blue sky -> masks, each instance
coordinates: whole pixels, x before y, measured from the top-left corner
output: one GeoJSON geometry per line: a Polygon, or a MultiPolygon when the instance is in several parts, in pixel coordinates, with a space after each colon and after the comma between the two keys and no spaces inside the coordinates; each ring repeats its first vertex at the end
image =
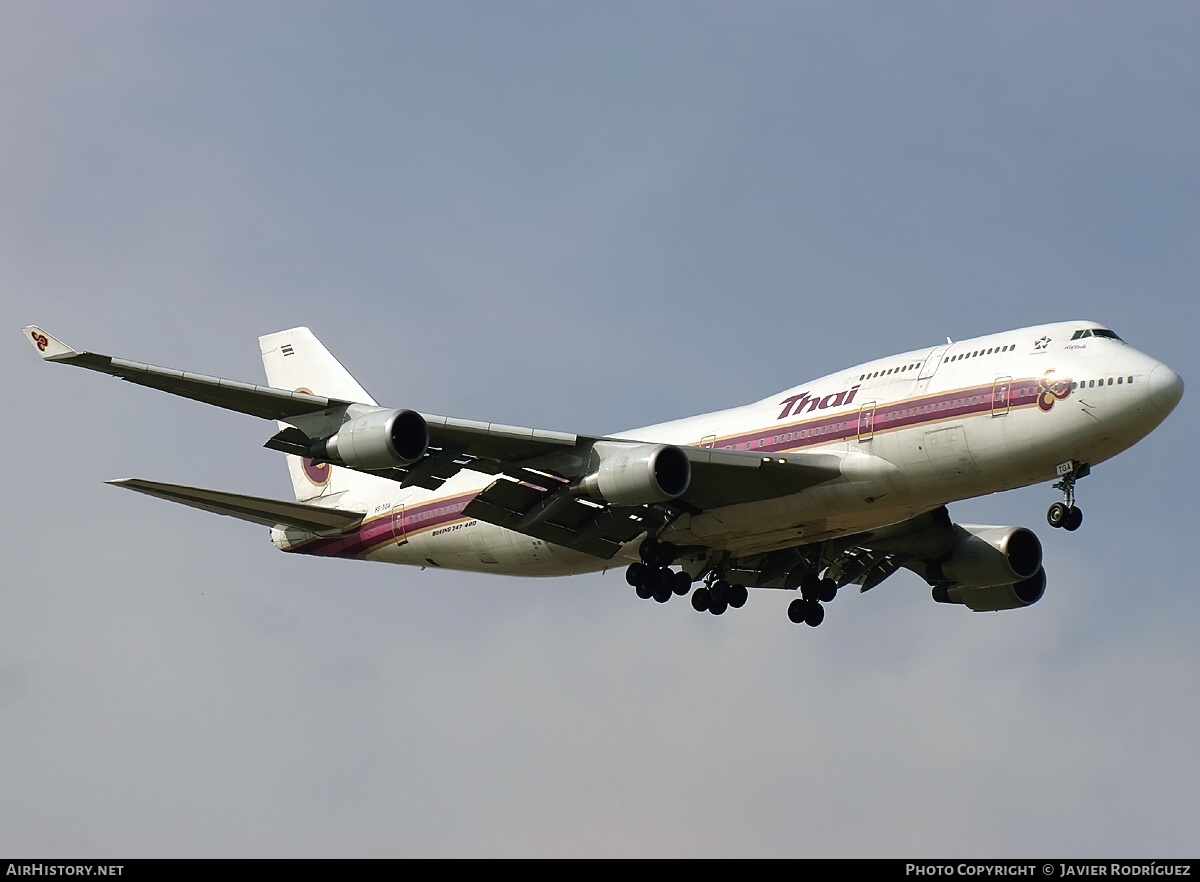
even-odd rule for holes
{"type": "Polygon", "coordinates": [[[101,482],[126,475],[282,497],[289,487],[266,423],[38,362],[16,331],[35,321],[76,346],[244,380],[261,379],[257,335],[306,323],[382,402],[434,412],[575,431],[609,432],[749,401],[870,357],[1042,321],[1098,319],[1195,382],[1200,233],[1200,13],[1188,4],[501,3],[0,3],[0,17],[0,313],[11,333],[0,366],[14,380],[0,598],[0,852],[51,856],[1189,856],[1195,852],[1198,600],[1191,581],[1197,421],[1190,394],[1159,431],[1079,484],[1087,524],[1075,535],[1045,527],[1048,485],[955,505],[958,521],[1030,525],[1044,538],[1050,589],[1035,608],[987,616],[933,604],[922,582],[905,572],[869,594],[838,597],[820,630],[791,626],[784,597],[761,596],[721,619],[637,600],[619,574],[536,581],[280,556],[261,529],[114,490],[101,482]]]}

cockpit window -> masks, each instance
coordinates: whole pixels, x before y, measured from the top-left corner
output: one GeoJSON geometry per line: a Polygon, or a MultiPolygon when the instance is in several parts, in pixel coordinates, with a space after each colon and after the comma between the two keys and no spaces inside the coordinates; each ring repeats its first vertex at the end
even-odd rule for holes
{"type": "Polygon", "coordinates": [[[1094,336],[1097,337],[1112,339],[1123,342],[1119,336],[1112,331],[1107,329],[1098,328],[1096,329],[1085,329],[1077,330],[1072,336],[1071,340],[1078,340],[1094,336]]]}

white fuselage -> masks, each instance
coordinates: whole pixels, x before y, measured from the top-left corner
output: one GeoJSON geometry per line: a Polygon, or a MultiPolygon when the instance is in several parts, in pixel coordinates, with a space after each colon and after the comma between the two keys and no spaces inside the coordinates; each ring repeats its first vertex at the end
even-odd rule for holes
{"type": "MultiPolygon", "coordinates": [[[[814,451],[842,456],[842,477],[789,496],[713,509],[675,521],[664,537],[679,545],[697,544],[741,555],[829,539],[904,520],[945,503],[1054,479],[1057,465],[1069,461],[1098,464],[1134,444],[1164,420],[1182,392],[1178,375],[1159,361],[1112,337],[1091,335],[1104,327],[1092,322],[1068,322],[1033,327],[917,350],[851,367],[745,406],[619,433],[613,437],[678,445],[746,450],[777,458],[814,451]]],[[[494,477],[464,470],[433,493],[382,479],[342,495],[336,505],[365,512],[363,524],[343,537],[319,537],[294,530],[273,530],[273,539],[282,550],[419,565],[524,575],[558,575],[606,569],[637,558],[634,549],[610,562],[465,517],[462,510],[494,477]]]]}

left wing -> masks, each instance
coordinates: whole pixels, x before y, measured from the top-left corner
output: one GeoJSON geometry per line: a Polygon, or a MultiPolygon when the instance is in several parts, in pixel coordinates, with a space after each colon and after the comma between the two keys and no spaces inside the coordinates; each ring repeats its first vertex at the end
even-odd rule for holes
{"type": "MultiPolygon", "coordinates": [[[[842,458],[833,454],[803,453],[776,458],[738,451],[583,435],[394,410],[375,405],[193,373],[73,349],[40,328],[29,325],[22,330],[44,360],[76,366],[219,407],[289,424],[265,443],[267,447],[394,480],[403,485],[434,490],[464,467],[498,477],[464,509],[469,516],[606,559],[643,532],[661,527],[685,513],[790,495],[842,475],[842,458]],[[656,486],[654,473],[663,462],[675,471],[670,488],[656,486]]],[[[130,488],[204,508],[199,497],[182,498],[186,488],[146,483],[130,488]]]]}
{"type": "Polygon", "coordinates": [[[341,532],[356,526],[362,521],[364,514],[309,504],[283,501],[179,485],[129,478],[108,481],[109,484],[217,514],[228,516],[269,527],[294,527],[316,533],[341,532]]]}

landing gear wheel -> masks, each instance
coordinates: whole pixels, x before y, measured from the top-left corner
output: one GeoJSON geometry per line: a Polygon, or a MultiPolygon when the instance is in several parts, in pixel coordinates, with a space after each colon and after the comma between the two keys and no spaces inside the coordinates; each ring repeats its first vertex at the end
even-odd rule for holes
{"type": "Polygon", "coordinates": [[[711,614],[719,616],[723,614],[728,609],[728,602],[724,600],[717,601],[713,600],[710,604],[709,611],[711,614]]]}
{"type": "Polygon", "coordinates": [[[815,600],[796,599],[792,601],[788,608],[788,616],[790,621],[797,624],[806,623],[811,627],[816,627],[823,622],[825,614],[824,608],[815,600]]]}
{"type": "Polygon", "coordinates": [[[732,586],[727,582],[721,579],[713,581],[709,587],[711,599],[715,602],[725,602],[728,600],[730,591],[732,586]]]}
{"type": "Polygon", "coordinates": [[[1075,531],[1082,525],[1083,519],[1083,513],[1078,507],[1073,506],[1069,507],[1063,527],[1068,531],[1075,531]]]}
{"type": "Polygon", "coordinates": [[[809,573],[803,577],[800,587],[802,597],[806,600],[817,600],[820,594],[820,581],[815,574],[809,573]]]}
{"type": "Polygon", "coordinates": [[[643,562],[653,567],[668,567],[674,562],[679,553],[679,548],[672,543],[661,541],[653,537],[648,536],[639,547],[639,553],[643,562]]]}
{"type": "Polygon", "coordinates": [[[824,608],[818,603],[810,600],[804,618],[805,623],[812,627],[817,627],[823,622],[825,615],[824,608]]]}
{"type": "Polygon", "coordinates": [[[1062,528],[1067,522],[1070,509],[1065,503],[1058,502],[1051,505],[1047,512],[1047,521],[1053,528],[1062,528]]]}
{"type": "Polygon", "coordinates": [[[705,612],[709,610],[711,605],[711,597],[708,587],[701,586],[694,591],[692,595],[691,602],[694,609],[699,612],[705,612]]]}
{"type": "Polygon", "coordinates": [[[690,575],[684,570],[674,574],[674,579],[673,590],[676,595],[681,596],[686,596],[691,589],[692,580],[690,575]]]}
{"type": "Polygon", "coordinates": [[[738,609],[744,606],[748,598],[748,591],[745,586],[737,585],[732,585],[729,592],[728,601],[730,607],[738,609]]]}
{"type": "Polygon", "coordinates": [[[837,594],[838,588],[834,580],[826,578],[821,580],[819,584],[819,601],[827,603],[835,599],[837,594]]]}
{"type": "Polygon", "coordinates": [[[644,582],[650,569],[644,563],[633,563],[626,569],[626,579],[629,585],[635,588],[644,582]]]}
{"type": "Polygon", "coordinates": [[[654,592],[650,586],[644,582],[637,584],[635,591],[638,597],[642,599],[648,599],[653,596],[654,592]]]}
{"type": "Polygon", "coordinates": [[[669,587],[660,587],[654,591],[653,595],[652,595],[656,602],[665,603],[673,596],[673,593],[669,587]]]}

